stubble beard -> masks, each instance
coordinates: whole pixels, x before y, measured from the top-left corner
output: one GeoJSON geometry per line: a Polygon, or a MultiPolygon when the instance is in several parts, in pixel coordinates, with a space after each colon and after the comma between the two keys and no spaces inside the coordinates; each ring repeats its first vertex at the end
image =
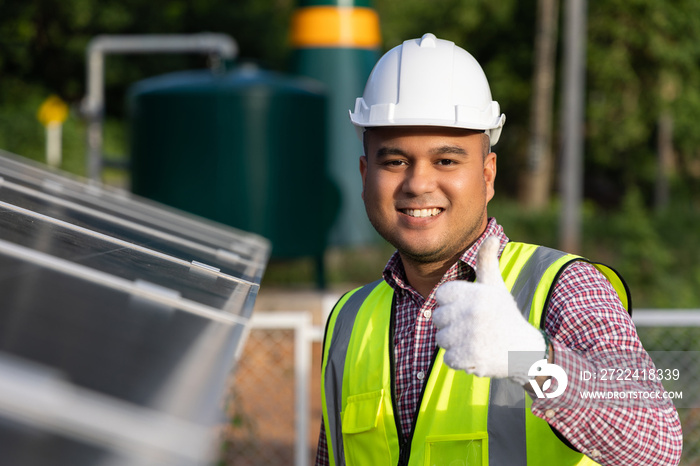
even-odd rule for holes
{"type": "Polygon", "coordinates": [[[398,235],[394,234],[394,230],[390,227],[383,224],[368,211],[368,219],[377,232],[389,243],[394,246],[404,260],[408,260],[414,263],[424,265],[442,263],[453,260],[462,255],[465,250],[481,235],[483,229],[480,227],[485,223],[486,213],[482,213],[463,235],[460,240],[450,242],[449,234],[443,234],[444,237],[438,242],[436,247],[429,249],[414,246],[409,244],[405,244],[398,235]]]}

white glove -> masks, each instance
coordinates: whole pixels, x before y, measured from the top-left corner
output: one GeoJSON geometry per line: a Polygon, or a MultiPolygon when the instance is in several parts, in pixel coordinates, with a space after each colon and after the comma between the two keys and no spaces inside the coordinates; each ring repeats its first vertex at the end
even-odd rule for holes
{"type": "Polygon", "coordinates": [[[436,340],[438,345],[445,349],[444,362],[453,369],[460,369],[480,377],[503,378],[510,377],[522,386],[529,381],[528,370],[535,361],[542,359],[546,346],[543,334],[525,320],[505,285],[500,272],[498,259],[499,241],[494,237],[488,237],[479,249],[477,259],[476,282],[452,281],[441,285],[436,293],[437,307],[433,314],[433,323],[438,329],[436,340]],[[528,352],[514,354],[509,369],[509,351],[528,352]]]}

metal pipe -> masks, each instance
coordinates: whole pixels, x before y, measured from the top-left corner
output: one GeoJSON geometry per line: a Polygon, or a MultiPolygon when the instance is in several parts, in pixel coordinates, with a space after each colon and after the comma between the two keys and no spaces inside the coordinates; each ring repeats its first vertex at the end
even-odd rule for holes
{"type": "MultiPolygon", "coordinates": [[[[102,154],[104,107],[104,59],[107,54],[182,53],[207,53],[225,60],[235,58],[238,52],[238,46],[234,39],[225,34],[201,33],[188,35],[103,35],[92,38],[87,49],[87,91],[82,103],[82,112],[88,120],[87,141],[87,172],[90,181],[99,182],[102,170],[102,154]]],[[[213,66],[222,66],[220,61],[213,66]]]]}
{"type": "Polygon", "coordinates": [[[565,10],[565,28],[564,82],[562,103],[563,143],[563,154],[561,182],[562,204],[560,231],[560,249],[573,253],[579,252],[581,240],[581,206],[583,194],[583,129],[585,109],[584,107],[586,56],[587,0],[567,0],[565,10]]]}

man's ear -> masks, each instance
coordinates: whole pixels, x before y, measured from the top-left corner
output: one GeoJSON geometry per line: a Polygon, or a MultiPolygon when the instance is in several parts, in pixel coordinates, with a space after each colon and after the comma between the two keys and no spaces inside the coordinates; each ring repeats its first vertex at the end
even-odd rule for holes
{"type": "Polygon", "coordinates": [[[487,195],[487,200],[490,201],[493,197],[495,193],[495,181],[497,170],[497,155],[495,152],[491,152],[487,154],[484,160],[484,180],[486,185],[487,195]]]}
{"type": "Polygon", "coordinates": [[[362,155],[359,159],[359,165],[362,182],[362,198],[364,201],[364,194],[366,178],[367,170],[367,165],[368,163],[366,155],[362,155]]]}

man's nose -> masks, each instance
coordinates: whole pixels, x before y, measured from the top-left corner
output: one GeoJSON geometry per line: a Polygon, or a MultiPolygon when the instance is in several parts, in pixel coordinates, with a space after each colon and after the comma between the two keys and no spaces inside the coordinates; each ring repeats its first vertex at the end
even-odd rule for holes
{"type": "Polygon", "coordinates": [[[437,172],[431,163],[422,162],[414,164],[406,171],[406,176],[401,190],[405,193],[413,195],[419,195],[432,192],[436,189],[437,181],[437,172]]]}

